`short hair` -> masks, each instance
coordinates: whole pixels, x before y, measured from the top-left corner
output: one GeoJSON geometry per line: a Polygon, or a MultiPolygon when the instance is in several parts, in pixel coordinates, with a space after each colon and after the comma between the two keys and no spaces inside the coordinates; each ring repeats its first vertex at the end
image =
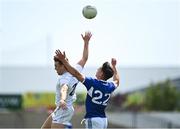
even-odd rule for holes
{"type": "Polygon", "coordinates": [[[61,61],[55,56],[54,55],[54,60],[55,62],[59,62],[60,65],[63,65],[62,61],[61,61]]]}
{"type": "Polygon", "coordinates": [[[112,67],[111,67],[109,62],[105,62],[104,64],[103,62],[102,68],[103,76],[104,74],[104,79],[107,80],[113,76],[114,75],[114,71],[113,71],[112,67]]]}

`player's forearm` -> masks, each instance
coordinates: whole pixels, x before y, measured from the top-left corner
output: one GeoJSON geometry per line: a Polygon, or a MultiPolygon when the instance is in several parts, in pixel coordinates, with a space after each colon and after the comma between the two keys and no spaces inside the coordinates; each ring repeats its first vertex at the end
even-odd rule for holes
{"type": "Polygon", "coordinates": [[[62,88],[60,92],[61,94],[61,100],[64,100],[65,102],[67,94],[67,90],[66,90],[62,88]]]}
{"type": "Polygon", "coordinates": [[[82,61],[83,59],[85,63],[88,59],[89,51],[89,41],[84,41],[84,45],[83,52],[82,61]]]}
{"type": "Polygon", "coordinates": [[[113,81],[116,82],[117,86],[119,86],[120,77],[118,72],[115,66],[113,66],[114,73],[113,77],[113,81]]]}
{"type": "Polygon", "coordinates": [[[73,67],[64,59],[63,61],[62,59],[62,61],[68,72],[78,79],[78,80],[82,82],[84,79],[80,72],[78,71],[73,67]]]}

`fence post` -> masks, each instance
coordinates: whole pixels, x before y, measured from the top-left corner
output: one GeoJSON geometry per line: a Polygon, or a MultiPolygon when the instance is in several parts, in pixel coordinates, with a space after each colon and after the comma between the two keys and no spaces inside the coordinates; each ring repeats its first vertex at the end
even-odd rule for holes
{"type": "Polygon", "coordinates": [[[132,114],[132,128],[136,128],[137,126],[137,111],[133,111],[132,114]]]}

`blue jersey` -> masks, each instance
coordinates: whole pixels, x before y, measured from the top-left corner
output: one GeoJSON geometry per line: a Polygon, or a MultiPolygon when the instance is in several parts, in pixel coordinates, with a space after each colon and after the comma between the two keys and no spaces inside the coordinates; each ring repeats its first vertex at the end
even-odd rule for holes
{"type": "Polygon", "coordinates": [[[88,77],[86,77],[83,83],[85,86],[87,90],[86,105],[86,113],[85,118],[100,117],[106,117],[105,112],[105,108],[107,107],[107,103],[110,98],[111,94],[115,89],[116,87],[114,83],[113,82],[109,82],[95,79],[88,77]]]}

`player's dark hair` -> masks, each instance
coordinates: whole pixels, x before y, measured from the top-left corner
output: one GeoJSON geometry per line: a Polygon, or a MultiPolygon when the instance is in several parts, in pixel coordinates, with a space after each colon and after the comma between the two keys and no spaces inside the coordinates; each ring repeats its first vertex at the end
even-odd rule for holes
{"type": "Polygon", "coordinates": [[[55,62],[59,62],[60,65],[64,65],[63,64],[56,56],[54,56],[54,60],[55,62]]]}
{"type": "Polygon", "coordinates": [[[104,80],[107,80],[113,76],[114,72],[112,68],[109,63],[110,62],[105,62],[104,64],[103,62],[102,69],[104,76],[104,80]]]}

